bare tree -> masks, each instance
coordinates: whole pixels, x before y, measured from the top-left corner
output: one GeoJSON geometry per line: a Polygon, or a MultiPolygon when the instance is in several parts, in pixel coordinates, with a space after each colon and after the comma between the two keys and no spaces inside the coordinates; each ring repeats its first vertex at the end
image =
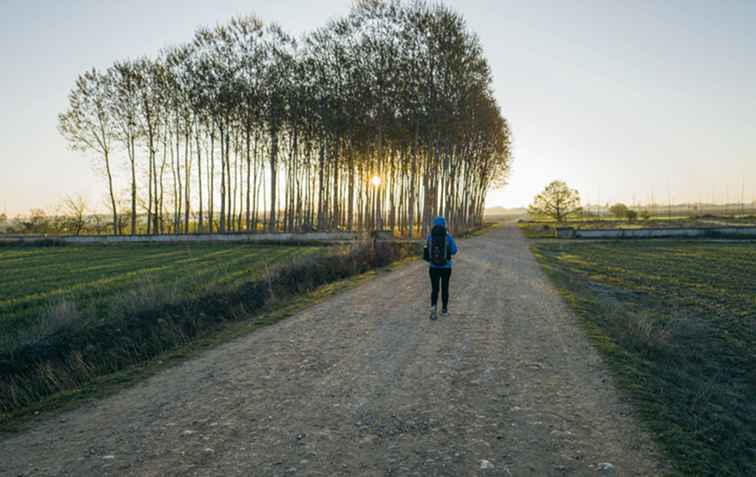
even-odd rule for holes
{"type": "Polygon", "coordinates": [[[78,194],[74,195],[67,195],[62,202],[62,207],[65,218],[65,222],[66,228],[74,235],[79,236],[86,224],[86,218],[88,207],[86,200],[81,195],[78,194]]]}
{"type": "MultiPolygon", "coordinates": [[[[136,200],[146,205],[148,231],[165,231],[163,213],[173,207],[172,232],[209,231],[257,230],[260,221],[268,231],[353,230],[380,227],[410,237],[427,228],[434,215],[444,213],[453,229],[464,229],[480,224],[487,190],[505,185],[511,164],[510,131],[491,93],[491,73],[477,37],[467,27],[463,18],[448,8],[423,2],[359,1],[345,17],[335,19],[298,42],[276,25],[267,25],[254,16],[238,17],[211,29],[200,28],[189,43],[165,50],[158,58],[116,64],[111,70],[114,85],[98,85],[97,91],[110,88],[116,95],[98,95],[106,104],[102,130],[123,144],[130,163],[132,234],[136,229],[136,200]],[[136,160],[137,143],[148,151],[145,167],[136,160]],[[147,177],[147,186],[137,187],[140,177],[147,177]],[[146,189],[146,199],[137,195],[146,189]]],[[[111,200],[115,225],[117,213],[111,184],[111,200]]],[[[105,154],[110,183],[109,143],[105,154]]]]}
{"type": "Polygon", "coordinates": [[[552,219],[560,223],[569,217],[577,213],[581,210],[579,193],[574,189],[569,188],[565,182],[561,181],[552,181],[544,190],[544,191],[536,196],[533,203],[529,207],[529,213],[535,216],[544,216],[552,219]]]}
{"type": "Polygon", "coordinates": [[[118,219],[118,210],[113,185],[113,178],[110,158],[113,135],[113,121],[108,106],[109,99],[113,97],[112,85],[106,76],[93,69],[78,77],[75,85],[69,96],[69,109],[58,116],[58,129],[74,150],[97,153],[101,156],[108,183],[111,210],[113,219],[113,233],[117,235],[121,232],[118,219]]]}
{"type": "Polygon", "coordinates": [[[115,127],[115,136],[123,145],[127,152],[130,172],[130,203],[131,207],[130,226],[130,235],[137,235],[137,184],[136,145],[142,133],[138,120],[140,108],[140,97],[138,89],[139,83],[139,74],[138,67],[130,62],[118,62],[107,72],[107,80],[111,82],[111,88],[114,94],[108,103],[109,111],[115,127]]]}

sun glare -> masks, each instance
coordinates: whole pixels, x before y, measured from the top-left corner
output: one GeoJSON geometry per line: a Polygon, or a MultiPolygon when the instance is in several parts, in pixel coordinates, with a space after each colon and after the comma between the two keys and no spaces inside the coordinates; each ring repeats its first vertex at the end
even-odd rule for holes
{"type": "Polygon", "coordinates": [[[382,181],[381,177],[377,176],[373,176],[371,180],[372,185],[376,186],[380,186],[382,181]]]}

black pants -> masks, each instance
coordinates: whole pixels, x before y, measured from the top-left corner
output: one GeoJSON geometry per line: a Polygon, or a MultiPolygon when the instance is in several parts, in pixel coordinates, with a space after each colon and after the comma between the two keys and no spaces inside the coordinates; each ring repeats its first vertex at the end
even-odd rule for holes
{"type": "Polygon", "coordinates": [[[449,285],[452,268],[436,268],[430,267],[429,272],[432,287],[431,302],[432,307],[437,305],[439,290],[439,280],[441,284],[443,309],[447,308],[449,299],[449,285]]]}

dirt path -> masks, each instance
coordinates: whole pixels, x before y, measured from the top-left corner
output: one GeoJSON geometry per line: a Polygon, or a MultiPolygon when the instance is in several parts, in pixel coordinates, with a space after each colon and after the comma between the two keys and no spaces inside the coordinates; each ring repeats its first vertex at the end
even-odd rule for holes
{"type": "Polygon", "coordinates": [[[415,263],[332,298],[274,326],[219,347],[117,395],[37,425],[33,431],[0,440],[0,475],[145,476],[195,475],[200,476],[357,476],[521,476],[602,475],[598,463],[612,463],[617,475],[660,475],[660,457],[619,399],[604,366],[528,250],[526,242],[515,229],[507,228],[464,241],[452,278],[451,317],[428,321],[428,274],[423,263],[415,263]]]}

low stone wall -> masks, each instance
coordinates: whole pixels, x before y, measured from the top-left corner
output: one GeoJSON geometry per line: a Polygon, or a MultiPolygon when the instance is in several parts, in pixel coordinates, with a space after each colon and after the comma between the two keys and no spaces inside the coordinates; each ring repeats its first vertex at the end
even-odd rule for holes
{"type": "Polygon", "coordinates": [[[756,238],[756,227],[719,227],[717,228],[657,228],[635,229],[585,229],[563,228],[558,229],[557,238],[611,239],[658,238],[756,238]]]}
{"type": "Polygon", "coordinates": [[[265,242],[269,243],[328,242],[353,241],[363,238],[358,233],[338,233],[314,232],[312,233],[270,233],[248,234],[241,233],[221,234],[162,235],[84,236],[53,236],[31,235],[0,235],[0,242],[13,243],[38,243],[47,241],[60,242],[68,244],[104,244],[127,243],[179,243],[202,242],[265,242]]]}

